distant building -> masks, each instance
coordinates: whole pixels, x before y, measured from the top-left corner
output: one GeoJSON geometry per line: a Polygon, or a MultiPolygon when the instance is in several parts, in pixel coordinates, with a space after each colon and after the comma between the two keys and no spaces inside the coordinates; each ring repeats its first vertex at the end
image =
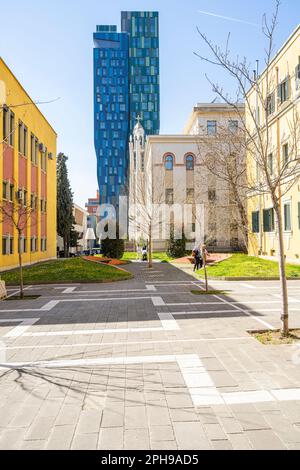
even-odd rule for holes
{"type": "Polygon", "coordinates": [[[232,117],[229,108],[225,105],[202,104],[196,107],[186,129],[186,135],[172,135],[146,136],[142,125],[138,122],[135,127],[130,143],[129,224],[129,238],[137,244],[149,239],[148,225],[150,220],[152,227],[152,238],[154,249],[165,250],[170,237],[170,229],[177,228],[179,232],[184,222],[186,235],[188,242],[187,248],[191,249],[196,243],[205,242],[211,251],[232,251],[244,249],[245,243],[238,225],[235,205],[231,203],[230,194],[226,183],[210,173],[203,163],[201,155],[201,134],[214,140],[214,132],[218,132],[218,125],[228,125],[232,117]],[[151,221],[148,216],[152,209],[151,221]],[[210,126],[214,126],[213,133],[210,126]],[[163,210],[158,210],[164,206],[163,210]]]}
{"type": "Polygon", "coordinates": [[[159,134],[159,29],[157,12],[121,12],[121,32],[117,33],[117,26],[111,25],[99,25],[94,35],[94,137],[97,162],[97,173],[99,188],[99,204],[112,204],[117,210],[120,196],[128,193],[128,140],[138,116],[143,120],[147,134],[159,134]]]}
{"type": "MultiPolygon", "coordinates": [[[[2,59],[0,57],[0,100],[1,112],[0,139],[0,182],[1,186],[0,203],[9,206],[18,200],[31,213],[27,223],[23,230],[21,246],[24,265],[56,258],[56,147],[57,135],[49,123],[2,59]]],[[[16,229],[8,218],[0,215],[0,237],[1,241],[0,260],[0,271],[16,267],[18,263],[18,238],[16,229]]]]}
{"type": "MultiPolygon", "coordinates": [[[[86,239],[85,241],[85,236],[87,232],[88,226],[88,217],[89,215],[87,211],[76,204],[73,204],[73,215],[75,223],[74,222],[73,230],[77,232],[78,236],[77,247],[70,247],[70,253],[80,253],[89,248],[86,239]]],[[[57,243],[58,251],[63,251],[64,247],[63,241],[62,237],[58,236],[57,239],[57,243]]]]}

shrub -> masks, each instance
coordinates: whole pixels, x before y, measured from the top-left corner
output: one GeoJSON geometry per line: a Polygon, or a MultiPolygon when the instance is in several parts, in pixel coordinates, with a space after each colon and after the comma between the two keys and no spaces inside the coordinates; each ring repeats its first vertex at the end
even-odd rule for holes
{"type": "Polygon", "coordinates": [[[108,238],[102,240],[101,245],[102,250],[102,254],[106,257],[118,259],[122,258],[124,251],[125,247],[124,240],[120,239],[119,236],[119,228],[117,224],[117,235],[116,239],[112,239],[108,238]]]}
{"type": "Polygon", "coordinates": [[[182,236],[182,238],[178,240],[174,240],[174,230],[171,230],[169,243],[168,250],[167,254],[171,257],[178,258],[185,256],[186,252],[186,238],[183,231],[182,236]]]}

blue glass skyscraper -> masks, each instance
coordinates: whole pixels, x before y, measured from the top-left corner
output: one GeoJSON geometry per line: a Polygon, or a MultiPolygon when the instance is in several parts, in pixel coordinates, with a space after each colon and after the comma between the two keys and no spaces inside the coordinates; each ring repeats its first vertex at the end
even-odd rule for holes
{"type": "Polygon", "coordinates": [[[97,31],[94,35],[94,135],[97,162],[97,171],[100,199],[100,204],[113,204],[117,209],[119,196],[126,194],[128,165],[128,146],[129,136],[135,125],[139,115],[147,135],[160,133],[159,108],[160,103],[159,86],[159,20],[157,12],[121,12],[122,33],[117,33],[117,26],[97,26],[97,31]]]}
{"type": "Polygon", "coordinates": [[[97,172],[100,200],[100,204],[112,204],[117,207],[119,195],[125,192],[127,171],[127,144],[129,136],[129,64],[128,55],[129,39],[127,34],[117,33],[117,26],[98,26],[94,36],[94,123],[95,129],[94,133],[95,147],[97,159],[97,172]]]}

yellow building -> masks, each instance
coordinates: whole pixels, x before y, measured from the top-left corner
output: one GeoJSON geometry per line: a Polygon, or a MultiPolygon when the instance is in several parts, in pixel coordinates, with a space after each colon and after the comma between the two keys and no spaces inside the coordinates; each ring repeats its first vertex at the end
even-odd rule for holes
{"type": "Polygon", "coordinates": [[[18,225],[22,229],[21,250],[24,264],[29,264],[44,260],[56,258],[56,144],[57,136],[54,130],[1,58],[0,59],[0,182],[1,186],[0,199],[0,271],[18,266],[18,231],[8,216],[3,215],[3,208],[21,207],[23,214],[23,224],[18,225]]]}
{"type": "MultiPolygon", "coordinates": [[[[265,159],[270,177],[275,179],[279,174],[288,175],[289,169],[299,157],[300,147],[299,134],[300,96],[300,26],[297,28],[275,56],[268,68],[261,75],[258,80],[258,92],[255,86],[248,92],[246,110],[246,124],[249,131],[255,133],[255,122],[251,115],[251,111],[256,117],[265,149],[265,159]]],[[[248,209],[250,230],[249,245],[249,254],[276,258],[278,256],[277,229],[273,206],[270,194],[263,194],[262,190],[258,196],[257,190],[249,200],[248,209]]],[[[300,180],[288,189],[288,185],[292,180],[291,175],[281,179],[280,191],[282,195],[281,200],[281,206],[284,234],[285,256],[288,261],[297,262],[300,258],[300,180]]],[[[248,174],[250,182],[259,181],[260,177],[260,168],[256,163],[252,153],[248,153],[248,174]]]]}

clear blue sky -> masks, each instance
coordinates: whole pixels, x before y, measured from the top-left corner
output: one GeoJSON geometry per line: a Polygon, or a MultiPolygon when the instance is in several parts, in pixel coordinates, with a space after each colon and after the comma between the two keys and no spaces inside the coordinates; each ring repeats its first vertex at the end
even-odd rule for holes
{"type": "MultiPolygon", "coordinates": [[[[240,0],[63,0],[16,0],[1,4],[1,17],[0,54],[34,100],[46,101],[60,96],[60,101],[40,107],[58,133],[58,151],[62,151],[69,156],[69,169],[76,202],[83,205],[89,196],[93,197],[97,187],[96,174],[96,162],[93,145],[93,91],[92,34],[97,24],[120,24],[120,10],[158,10],[160,15],[161,99],[161,133],[177,134],[181,132],[194,104],[212,100],[214,96],[204,76],[207,71],[214,79],[216,72],[193,55],[193,51],[206,52],[196,30],[197,26],[219,45],[223,44],[228,32],[232,32],[232,50],[246,56],[252,62],[263,56],[263,39],[260,27],[196,13],[203,10],[260,25],[263,12],[272,12],[274,0],[253,0],[247,3],[240,0]]],[[[300,21],[300,5],[298,0],[282,0],[280,19],[276,37],[276,50],[287,38],[300,21]]],[[[219,83],[227,84],[227,77],[218,76],[219,83]]]]}

